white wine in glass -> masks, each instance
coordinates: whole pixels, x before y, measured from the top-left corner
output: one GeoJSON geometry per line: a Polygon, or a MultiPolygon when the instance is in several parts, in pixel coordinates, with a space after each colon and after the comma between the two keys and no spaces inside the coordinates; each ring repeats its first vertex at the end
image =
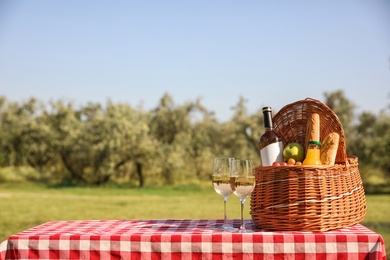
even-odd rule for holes
{"type": "Polygon", "coordinates": [[[255,187],[255,178],[253,170],[253,164],[252,160],[235,160],[235,164],[234,171],[231,178],[231,186],[234,193],[240,200],[241,206],[241,224],[239,230],[240,233],[246,233],[250,232],[245,228],[243,214],[244,206],[246,198],[251,194],[255,187]]]}
{"type": "Polygon", "coordinates": [[[233,192],[230,182],[231,180],[231,175],[234,170],[235,164],[234,165],[235,158],[215,158],[214,163],[212,178],[212,182],[214,189],[217,193],[223,197],[224,201],[224,224],[220,227],[217,228],[217,230],[231,231],[232,232],[237,230],[237,229],[228,224],[227,221],[226,205],[228,196],[233,192]]]}

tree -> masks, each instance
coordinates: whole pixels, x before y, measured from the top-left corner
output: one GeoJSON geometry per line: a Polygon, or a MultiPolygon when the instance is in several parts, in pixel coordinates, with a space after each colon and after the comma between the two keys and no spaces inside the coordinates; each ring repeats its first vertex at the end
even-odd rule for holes
{"type": "Polygon", "coordinates": [[[371,164],[379,166],[382,170],[389,183],[390,180],[390,161],[388,160],[390,152],[390,115],[386,111],[382,111],[379,115],[374,125],[374,129],[375,135],[373,139],[372,146],[373,146],[372,151],[373,151],[371,164]]]}
{"type": "Polygon", "coordinates": [[[54,137],[51,144],[55,149],[69,175],[66,179],[73,182],[86,183],[98,185],[112,181],[112,179],[124,174],[130,179],[132,175],[128,173],[130,167],[126,164],[133,163],[135,167],[138,180],[139,186],[143,186],[145,181],[143,166],[154,151],[153,139],[149,135],[148,119],[147,114],[136,110],[125,104],[115,104],[109,101],[105,109],[99,104],[90,103],[86,106],[76,111],[71,103],[66,104],[61,101],[52,105],[52,114],[48,116],[48,120],[51,124],[54,133],[54,137]]]}
{"type": "Polygon", "coordinates": [[[353,124],[354,118],[354,113],[355,105],[351,101],[346,98],[343,90],[339,90],[332,93],[326,92],[324,93],[325,99],[325,103],[338,117],[343,127],[344,132],[346,139],[347,149],[347,153],[350,153],[348,144],[352,142],[351,138],[352,138],[354,130],[353,124]]]}
{"type": "Polygon", "coordinates": [[[166,184],[173,184],[175,180],[175,171],[182,175],[186,168],[187,163],[190,159],[188,154],[191,137],[191,113],[196,109],[196,105],[192,102],[186,103],[180,106],[176,106],[172,98],[169,94],[165,93],[161,99],[157,108],[152,111],[150,122],[151,133],[158,143],[156,147],[159,159],[158,160],[160,164],[162,176],[166,184]]]}
{"type": "Polygon", "coordinates": [[[210,168],[213,162],[213,159],[217,156],[223,151],[223,147],[221,147],[221,141],[224,137],[220,133],[219,124],[215,117],[213,113],[207,110],[198,102],[197,106],[202,115],[202,120],[197,121],[193,123],[192,132],[188,152],[190,156],[191,160],[190,160],[192,167],[195,171],[195,176],[199,179],[208,179],[211,173],[210,168]]]}
{"type": "Polygon", "coordinates": [[[61,175],[61,178],[71,182],[87,182],[86,178],[84,175],[83,170],[87,165],[89,161],[89,153],[82,149],[88,146],[83,142],[81,113],[75,109],[73,103],[60,100],[59,101],[50,103],[50,113],[47,113],[46,118],[52,132],[52,138],[50,138],[50,145],[56,152],[58,157],[62,164],[55,169],[55,173],[61,175]]]}
{"type": "MultiPolygon", "coordinates": [[[[165,92],[155,110],[145,111],[140,108],[134,108],[127,104],[116,104],[110,101],[104,106],[98,103],[88,103],[78,108],[71,102],[64,101],[50,102],[48,108],[44,104],[33,98],[23,102],[10,102],[4,97],[0,97],[0,167],[33,167],[41,177],[50,177],[52,182],[57,181],[99,185],[109,182],[126,182],[143,187],[146,183],[155,184],[173,184],[196,179],[209,180],[213,159],[218,156],[230,156],[238,158],[252,158],[257,165],[259,156],[257,141],[262,132],[263,118],[260,110],[253,114],[248,114],[245,97],[240,97],[233,108],[234,113],[230,121],[219,122],[212,111],[207,110],[201,103],[201,99],[177,105],[169,94],[165,92]]],[[[365,111],[354,118],[354,104],[346,98],[342,89],[334,92],[325,93],[325,102],[341,120],[347,142],[348,155],[356,155],[359,159],[359,168],[363,170],[363,179],[370,175],[385,176],[389,179],[390,165],[386,157],[389,153],[390,141],[390,117],[387,109],[377,115],[365,111]]]]}
{"type": "MultiPolygon", "coordinates": [[[[120,168],[126,171],[131,167],[126,167],[130,162],[134,166],[139,186],[144,187],[146,176],[144,169],[152,168],[148,170],[154,175],[153,166],[153,161],[156,156],[156,151],[157,143],[155,138],[151,134],[149,126],[150,114],[140,110],[136,110],[125,104],[118,104],[116,105],[111,102],[108,103],[105,115],[105,134],[111,156],[110,160],[113,165],[113,171],[117,176],[120,172],[120,168]]],[[[132,178],[131,174],[127,177],[132,178]]]]}
{"type": "Polygon", "coordinates": [[[8,102],[3,96],[0,100],[1,107],[0,114],[1,129],[0,134],[0,146],[2,153],[2,164],[9,166],[21,166],[26,164],[26,158],[33,148],[28,145],[34,142],[29,138],[32,137],[32,132],[36,132],[38,126],[35,125],[35,119],[39,104],[36,99],[32,98],[27,101],[20,104],[16,102],[8,102]]]}
{"type": "Polygon", "coordinates": [[[259,123],[258,125],[259,118],[257,114],[253,116],[249,116],[245,105],[246,101],[244,97],[240,97],[236,105],[232,108],[234,112],[232,120],[228,122],[223,125],[222,130],[225,133],[224,138],[225,139],[221,141],[225,144],[225,149],[230,152],[228,153],[235,158],[250,159],[257,161],[258,159],[258,152],[257,139],[259,138],[258,133],[259,123]]]}

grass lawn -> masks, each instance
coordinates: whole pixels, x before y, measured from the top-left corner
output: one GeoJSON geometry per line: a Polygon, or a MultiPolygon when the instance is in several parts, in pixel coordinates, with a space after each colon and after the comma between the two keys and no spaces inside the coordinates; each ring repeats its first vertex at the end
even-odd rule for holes
{"type": "MultiPolygon", "coordinates": [[[[171,187],[137,189],[110,187],[89,188],[85,187],[50,188],[42,185],[26,184],[0,184],[0,242],[8,236],[48,221],[88,219],[163,219],[167,218],[186,219],[210,219],[223,218],[223,200],[209,185],[199,186],[171,187]]],[[[365,219],[362,224],[382,235],[386,243],[387,255],[390,255],[390,195],[367,195],[367,201],[368,211],[365,219]]],[[[230,195],[227,205],[229,218],[240,218],[240,205],[237,196],[230,195]]],[[[249,209],[249,198],[245,206],[245,218],[250,218],[249,209]]]]}

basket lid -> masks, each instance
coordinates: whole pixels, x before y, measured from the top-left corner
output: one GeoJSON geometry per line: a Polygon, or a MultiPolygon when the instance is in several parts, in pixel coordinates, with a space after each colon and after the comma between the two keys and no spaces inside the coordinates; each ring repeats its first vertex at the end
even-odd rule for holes
{"type": "Polygon", "coordinates": [[[286,145],[293,142],[297,142],[304,146],[306,141],[306,127],[308,118],[314,113],[318,113],[320,118],[320,141],[322,142],[328,134],[334,132],[338,133],[340,137],[335,163],[347,163],[346,144],[344,131],[341,122],[335,113],[326,105],[320,101],[312,98],[306,98],[306,99],[294,102],[285,106],[274,115],[273,120],[273,124],[274,130],[282,140],[285,146],[286,145]]]}

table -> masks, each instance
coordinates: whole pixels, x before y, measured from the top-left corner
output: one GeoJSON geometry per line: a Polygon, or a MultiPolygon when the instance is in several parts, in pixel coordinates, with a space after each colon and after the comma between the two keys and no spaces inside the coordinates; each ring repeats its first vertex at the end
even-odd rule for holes
{"type": "MultiPolygon", "coordinates": [[[[360,224],[351,227],[327,232],[297,232],[287,231],[279,232],[253,229],[252,220],[245,220],[247,228],[255,232],[242,234],[212,230],[217,226],[222,224],[223,220],[182,220],[167,219],[163,220],[104,220],[64,221],[48,222],[11,236],[0,244],[0,259],[234,259],[351,259],[386,259],[383,237],[360,224]]],[[[238,227],[240,220],[230,220],[231,224],[238,227]]]]}

